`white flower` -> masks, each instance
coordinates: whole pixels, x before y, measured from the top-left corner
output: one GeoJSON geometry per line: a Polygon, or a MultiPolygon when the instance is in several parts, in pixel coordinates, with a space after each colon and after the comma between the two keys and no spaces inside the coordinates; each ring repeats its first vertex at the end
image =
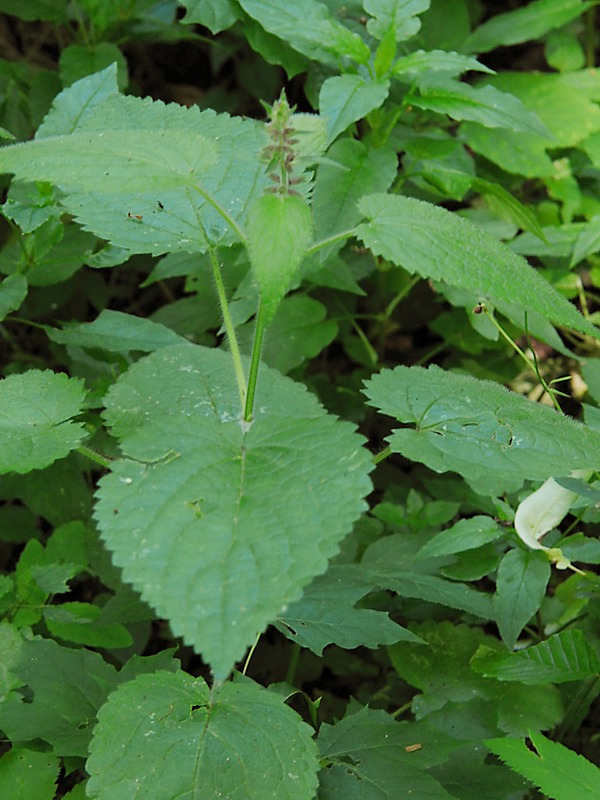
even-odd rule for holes
{"type": "MultiPolygon", "coordinates": [[[[518,505],[515,515],[514,524],[517,534],[528,547],[545,551],[550,560],[560,569],[569,568],[583,575],[582,571],[573,566],[559,548],[549,548],[540,543],[540,539],[559,524],[567,514],[578,495],[557,483],[553,478],[549,478],[535,491],[518,505]]],[[[571,477],[580,478],[587,480],[593,474],[593,470],[576,470],[571,473],[571,477]]]]}

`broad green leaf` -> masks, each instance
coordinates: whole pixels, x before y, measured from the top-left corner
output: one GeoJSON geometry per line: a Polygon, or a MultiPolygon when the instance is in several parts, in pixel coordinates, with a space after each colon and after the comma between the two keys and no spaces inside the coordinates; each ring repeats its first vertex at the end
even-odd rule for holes
{"type": "Polygon", "coordinates": [[[493,599],[496,621],[502,638],[509,650],[513,649],[520,634],[524,627],[538,610],[544,597],[550,574],[550,562],[541,552],[528,550],[513,549],[506,553],[499,565],[496,581],[496,591],[493,599]]]}
{"type": "Polygon", "coordinates": [[[64,135],[72,133],[84,125],[96,108],[100,105],[109,97],[118,93],[117,74],[117,64],[113,64],[100,71],[81,79],[62,91],[55,97],[50,110],[36,132],[36,139],[64,135]]]}
{"type": "Polygon", "coordinates": [[[461,800],[507,800],[507,797],[522,797],[529,785],[524,779],[514,773],[506,765],[491,763],[487,753],[478,743],[469,743],[451,753],[444,763],[432,769],[432,774],[448,791],[461,800]]]}
{"type": "Polygon", "coordinates": [[[27,742],[39,739],[46,741],[57,755],[86,757],[91,733],[97,711],[116,684],[117,674],[113,666],[105,662],[99,654],[88,650],[62,647],[53,640],[36,637],[22,642],[18,661],[10,670],[28,688],[30,696],[26,701],[20,692],[14,692],[0,707],[0,728],[13,741],[27,742]]]}
{"type": "Polygon", "coordinates": [[[512,769],[532,782],[541,789],[543,793],[556,800],[597,800],[600,781],[600,769],[583,757],[561,744],[547,739],[540,733],[531,732],[529,738],[536,751],[531,750],[525,741],[510,739],[492,739],[485,742],[487,747],[512,769]]]}
{"type": "Polygon", "coordinates": [[[281,300],[290,287],[293,278],[305,255],[312,236],[312,215],[309,207],[302,197],[291,194],[283,195],[267,193],[256,199],[249,209],[247,226],[248,234],[248,247],[252,271],[259,288],[266,323],[271,321],[281,300]]]}
{"type": "Polygon", "coordinates": [[[326,118],[327,126],[327,145],[332,142],[352,124],[383,104],[389,93],[389,81],[382,79],[376,80],[364,78],[358,75],[347,74],[331,77],[324,81],[319,94],[319,107],[321,115],[326,118]]]}
{"type": "Polygon", "coordinates": [[[386,414],[415,427],[395,429],[388,439],[391,449],[438,472],[456,471],[476,487],[496,487],[500,492],[506,484],[518,488],[525,479],[542,480],[554,475],[567,475],[571,470],[596,467],[600,458],[600,433],[547,407],[534,403],[494,382],[448,372],[434,366],[427,369],[401,366],[391,370],[384,370],[367,382],[365,391],[370,403],[386,414]]]}
{"type": "Polygon", "coordinates": [[[561,631],[538,644],[514,653],[503,653],[481,645],[471,661],[471,668],[482,675],[502,681],[516,681],[529,685],[544,685],[550,683],[561,683],[586,679],[597,676],[600,672],[600,661],[595,651],[587,641],[582,631],[577,629],[561,631]]]}
{"type": "Polygon", "coordinates": [[[55,198],[55,193],[53,188],[50,184],[39,182],[35,184],[25,183],[15,180],[11,183],[6,200],[2,207],[3,215],[17,224],[23,233],[31,233],[40,227],[51,219],[59,220],[62,210],[55,198]]]}
{"type": "Polygon", "coordinates": [[[462,54],[440,50],[417,50],[398,59],[395,63],[392,71],[394,75],[401,78],[405,76],[419,80],[428,76],[433,72],[443,72],[451,76],[455,76],[467,71],[475,71],[493,73],[493,71],[473,57],[462,54]]]}
{"type": "Polygon", "coordinates": [[[166,327],[150,320],[117,311],[104,309],[92,323],[75,323],[60,330],[47,327],[46,332],[51,340],[60,344],[127,354],[131,352],[150,352],[170,345],[185,343],[185,339],[166,327]]]}
{"type": "MultiPolygon", "coordinates": [[[[369,148],[361,141],[348,138],[337,140],[328,150],[326,160],[319,165],[314,186],[312,202],[316,239],[323,239],[350,229],[361,219],[361,214],[357,207],[358,200],[365,194],[373,192],[385,192],[393,182],[397,172],[397,153],[391,148],[383,147],[375,149],[369,148]]],[[[328,255],[333,251],[329,248],[325,251],[328,255]]]]}
{"type": "Polygon", "coordinates": [[[4,320],[10,313],[18,309],[27,295],[27,280],[22,274],[16,273],[4,278],[0,283],[0,321],[4,320]]]}
{"type": "Polygon", "coordinates": [[[350,424],[336,421],[300,386],[265,368],[259,373],[254,422],[248,427],[240,423],[239,397],[228,353],[188,345],[162,349],[136,363],[108,393],[106,418],[126,457],[112,463],[112,474],[101,480],[96,515],[103,537],[125,577],[160,614],[169,619],[174,631],[197,649],[210,664],[217,679],[224,679],[267,623],[298,597],[312,578],[321,573],[364,506],[362,499],[369,490],[370,458],[350,424]]]}
{"type": "Polygon", "coordinates": [[[334,17],[326,5],[316,0],[298,0],[294,3],[283,3],[279,0],[239,0],[239,4],[249,16],[256,20],[265,30],[283,40],[305,56],[332,66],[337,66],[339,56],[347,56],[360,63],[366,63],[370,55],[369,48],[359,36],[353,33],[334,17]]]}
{"type": "Polygon", "coordinates": [[[418,559],[429,558],[458,553],[477,548],[489,542],[494,541],[503,535],[503,529],[495,520],[486,516],[478,515],[470,518],[462,519],[450,528],[436,535],[425,544],[419,551],[417,557],[418,559]]]}
{"type": "Polygon", "coordinates": [[[305,590],[302,598],[278,615],[277,627],[291,640],[321,656],[325,647],[332,643],[346,649],[353,649],[362,645],[374,649],[381,645],[390,644],[403,640],[416,642],[423,641],[409,631],[393,622],[386,613],[366,608],[357,608],[356,603],[365,595],[377,588],[361,570],[358,565],[349,564],[342,566],[333,566],[322,576],[318,576],[305,590]]]}
{"type": "Polygon", "coordinates": [[[526,313],[533,312],[557,325],[569,327],[600,339],[600,332],[526,262],[489,234],[469,221],[444,209],[412,198],[379,194],[361,198],[359,208],[369,221],[358,226],[356,234],[373,252],[401,266],[410,272],[468,290],[479,297],[482,302],[489,301],[518,325],[524,327],[526,313]]]}
{"type": "Polygon", "coordinates": [[[17,748],[13,748],[0,758],[0,795],[8,800],[54,800],[60,768],[60,761],[50,754],[36,751],[17,748]]]}
{"type": "Polygon", "coordinates": [[[540,38],[550,31],[563,26],[582,15],[596,4],[595,2],[581,2],[581,0],[535,0],[524,7],[494,16],[481,25],[469,36],[464,44],[465,52],[487,52],[499,46],[508,46],[540,38]]]}
{"type": "Polygon", "coordinates": [[[440,763],[457,744],[441,733],[416,724],[398,723],[384,711],[363,708],[332,725],[325,723],[321,726],[317,740],[321,761],[325,765],[319,776],[320,781],[319,798],[323,800],[337,800],[341,798],[359,798],[363,800],[408,800],[414,798],[433,800],[449,800],[453,797],[426,771],[432,764],[440,763]],[[412,749],[417,742],[422,748],[412,749]]]}
{"type": "Polygon", "coordinates": [[[101,709],[91,745],[91,754],[86,766],[91,776],[87,790],[90,797],[100,800],[132,800],[141,796],[148,800],[163,800],[167,798],[228,798],[232,800],[264,800],[275,792],[278,800],[305,800],[314,796],[317,786],[318,759],[310,728],[279,697],[250,682],[226,683],[211,692],[202,678],[195,679],[184,673],[158,672],[141,676],[121,686],[101,709]]]}
{"type": "Polygon", "coordinates": [[[575,146],[600,129],[600,109],[594,97],[590,97],[588,92],[574,88],[567,75],[551,73],[523,72],[505,72],[492,76],[486,76],[485,81],[489,88],[494,87],[513,96],[541,121],[551,136],[551,140],[546,145],[554,148],[575,146]]]}
{"type": "MultiPolygon", "coordinates": [[[[265,364],[285,374],[309,359],[314,358],[334,339],[337,332],[337,326],[334,321],[326,319],[327,310],[323,304],[301,293],[296,293],[284,298],[265,334],[261,353],[261,357],[265,364]]],[[[254,322],[237,329],[238,339],[241,351],[245,353],[251,352],[254,329],[254,322]]]]}
{"type": "Polygon", "coordinates": [[[214,35],[231,27],[241,16],[238,3],[233,0],[181,0],[181,4],[186,8],[185,17],[180,21],[184,24],[198,24],[206,26],[214,35]]]}
{"type": "Polygon", "coordinates": [[[485,619],[493,619],[492,605],[489,596],[472,588],[466,584],[445,580],[436,576],[418,573],[404,569],[397,569],[391,566],[386,570],[379,566],[371,570],[371,579],[380,585],[394,591],[402,597],[414,598],[452,608],[462,610],[477,617],[485,619]]]}
{"type": "Polygon", "coordinates": [[[537,134],[522,132],[516,132],[504,129],[490,129],[476,123],[464,122],[460,127],[461,133],[467,144],[477,153],[487,158],[507,172],[528,178],[551,176],[554,172],[553,163],[546,150],[552,144],[549,140],[537,134]]]}
{"type": "Polygon", "coordinates": [[[439,79],[421,84],[419,95],[412,93],[406,96],[405,102],[416,107],[447,115],[453,119],[476,122],[488,128],[497,128],[548,136],[548,132],[545,126],[530,108],[513,95],[490,86],[474,87],[468,84],[449,79],[439,79]]]}
{"type": "Polygon", "coordinates": [[[70,420],[81,412],[85,396],[83,381],[48,371],[32,370],[26,373],[10,375],[0,382],[0,436],[2,443],[0,454],[0,473],[13,471],[23,473],[42,468],[65,456],[73,449],[78,447],[87,434],[82,425],[70,420]]]}
{"type": "Polygon", "coordinates": [[[430,0],[364,0],[363,4],[364,10],[373,18],[367,21],[367,28],[370,34],[377,39],[382,39],[389,28],[394,28],[397,42],[403,41],[415,35],[421,27],[421,20],[416,16],[429,9],[430,0]]]}
{"type": "Polygon", "coordinates": [[[150,100],[111,94],[71,134],[54,136],[0,149],[0,171],[16,173],[23,180],[46,180],[67,189],[63,204],[85,228],[131,252],[159,254],[170,251],[196,252],[206,247],[206,242],[231,244],[244,236],[239,224],[250,201],[267,183],[258,154],[266,142],[264,130],[255,122],[199,110],[150,100]]]}

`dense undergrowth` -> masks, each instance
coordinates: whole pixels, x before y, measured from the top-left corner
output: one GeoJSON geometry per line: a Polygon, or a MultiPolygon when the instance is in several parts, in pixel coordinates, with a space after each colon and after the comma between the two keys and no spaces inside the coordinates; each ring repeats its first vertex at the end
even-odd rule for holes
{"type": "Polygon", "coordinates": [[[591,800],[599,795],[600,557],[600,332],[600,75],[597,71],[596,3],[571,0],[495,3],[476,0],[367,0],[363,2],[258,0],[0,0],[0,170],[3,192],[0,262],[0,542],[0,796],[17,800],[335,799],[591,800]]]}

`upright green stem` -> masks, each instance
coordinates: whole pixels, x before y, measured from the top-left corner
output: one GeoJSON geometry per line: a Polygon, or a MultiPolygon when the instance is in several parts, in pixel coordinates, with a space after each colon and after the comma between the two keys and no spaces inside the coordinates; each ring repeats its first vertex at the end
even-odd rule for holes
{"type": "Polygon", "coordinates": [[[261,354],[262,344],[264,334],[265,326],[264,307],[261,300],[259,306],[257,315],[248,381],[243,417],[246,422],[251,421],[252,417],[255,393],[261,354]]]}
{"type": "Polygon", "coordinates": [[[241,408],[244,409],[246,404],[246,383],[238,343],[229,309],[225,290],[218,261],[215,250],[211,246],[209,253],[216,287],[229,345],[232,356],[238,389],[240,398],[241,408]]]}
{"type": "Polygon", "coordinates": [[[552,389],[540,373],[536,365],[517,344],[504,330],[494,317],[485,306],[484,304],[481,304],[481,310],[488,318],[496,328],[500,334],[511,347],[523,360],[527,365],[538,377],[544,389],[550,398],[557,411],[563,413],[555,395],[555,390],[552,389]]]}

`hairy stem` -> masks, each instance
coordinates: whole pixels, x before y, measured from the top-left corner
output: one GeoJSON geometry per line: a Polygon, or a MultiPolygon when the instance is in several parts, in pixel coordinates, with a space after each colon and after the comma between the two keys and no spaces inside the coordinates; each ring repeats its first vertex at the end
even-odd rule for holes
{"type": "Polygon", "coordinates": [[[260,361],[261,351],[265,327],[264,308],[261,300],[259,306],[256,321],[250,368],[243,417],[246,422],[251,421],[252,417],[256,386],[260,361]]]}
{"type": "Polygon", "coordinates": [[[218,261],[215,250],[211,247],[209,252],[214,278],[226,331],[230,350],[232,356],[240,400],[241,408],[244,409],[246,402],[246,383],[238,343],[229,309],[225,290],[218,261]]]}

